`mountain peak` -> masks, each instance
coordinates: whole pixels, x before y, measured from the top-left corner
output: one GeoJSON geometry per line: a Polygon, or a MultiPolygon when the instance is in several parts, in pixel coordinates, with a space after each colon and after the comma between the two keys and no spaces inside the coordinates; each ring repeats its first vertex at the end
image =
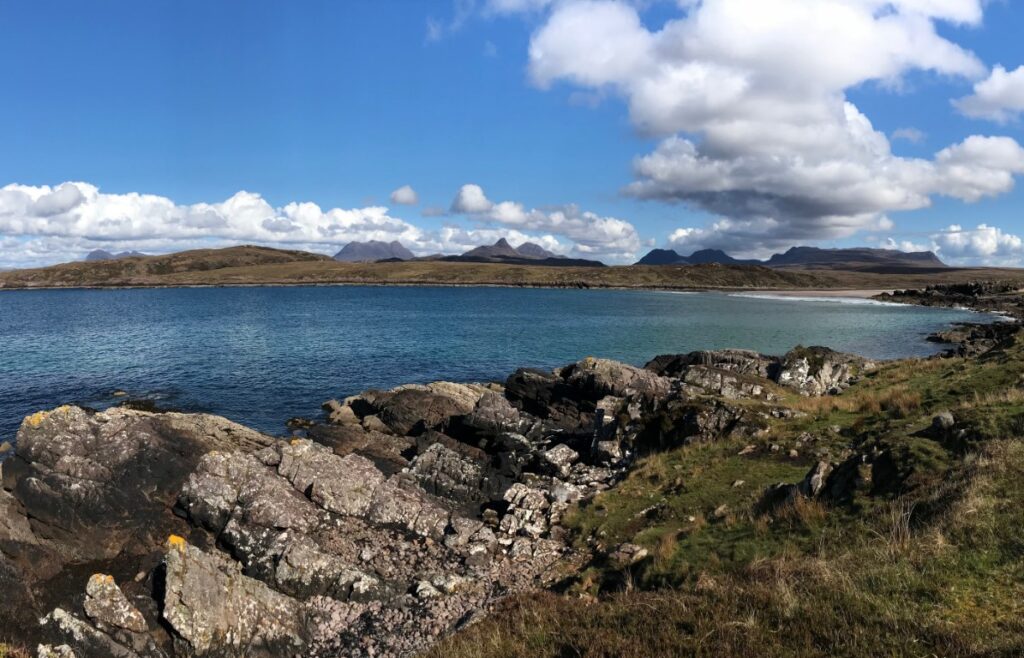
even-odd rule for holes
{"type": "Polygon", "coordinates": [[[378,239],[365,242],[351,242],[347,244],[334,256],[334,260],[346,262],[369,262],[388,259],[411,260],[415,255],[397,240],[387,243],[378,239]]]}

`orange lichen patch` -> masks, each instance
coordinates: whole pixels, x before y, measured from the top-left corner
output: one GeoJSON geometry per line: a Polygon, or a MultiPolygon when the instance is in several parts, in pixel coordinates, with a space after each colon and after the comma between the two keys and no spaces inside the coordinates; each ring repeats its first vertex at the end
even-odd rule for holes
{"type": "Polygon", "coordinates": [[[24,422],[33,428],[38,428],[50,413],[46,411],[39,411],[26,417],[24,422]]]}
{"type": "Polygon", "coordinates": [[[290,441],[290,445],[295,446],[299,445],[300,444],[300,440],[298,439],[291,439],[290,441]]]}
{"type": "Polygon", "coordinates": [[[170,548],[174,548],[181,551],[185,549],[186,545],[186,541],[183,537],[173,534],[168,537],[167,543],[170,548]]]}
{"type": "Polygon", "coordinates": [[[90,578],[90,582],[95,582],[98,584],[114,584],[114,576],[100,573],[94,573],[90,578]]]}

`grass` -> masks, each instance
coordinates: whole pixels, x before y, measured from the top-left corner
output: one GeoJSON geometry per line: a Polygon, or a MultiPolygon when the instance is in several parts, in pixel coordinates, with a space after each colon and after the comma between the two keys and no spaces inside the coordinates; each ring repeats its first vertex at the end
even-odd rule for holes
{"type": "Polygon", "coordinates": [[[715,443],[678,447],[646,455],[623,483],[566,515],[577,543],[600,554],[626,540],[647,547],[650,556],[624,573],[599,558],[578,578],[565,584],[563,594],[543,593],[513,597],[491,616],[442,643],[430,654],[437,657],[542,656],[1024,656],[1024,440],[1024,347],[1017,344],[978,360],[914,360],[882,365],[841,396],[812,399],[793,397],[785,401],[804,413],[796,418],[774,419],[767,435],[754,441],[754,451],[743,450],[750,439],[726,437],[715,443]],[[757,513],[757,498],[769,483],[799,481],[821,454],[834,463],[861,451],[879,455],[873,475],[890,483],[886,488],[875,482],[859,489],[847,505],[800,500],[777,515],[757,513]],[[937,436],[927,431],[935,413],[952,411],[963,436],[937,436]]]}
{"type": "Polygon", "coordinates": [[[30,658],[35,655],[31,650],[26,647],[19,645],[15,645],[3,642],[0,642],[0,658],[30,658]]]}
{"type": "Polygon", "coordinates": [[[1024,281],[1024,271],[1014,270],[951,269],[941,272],[885,274],[858,271],[814,270],[717,265],[663,266],[559,267],[426,261],[387,263],[340,263],[320,254],[247,246],[218,249],[196,250],[161,256],[138,257],[112,261],[80,262],[0,273],[0,288],[133,286],[358,284],[363,285],[473,285],[666,289],[738,288],[751,289],[869,289],[916,288],[936,283],[1001,278],[1024,281]]]}

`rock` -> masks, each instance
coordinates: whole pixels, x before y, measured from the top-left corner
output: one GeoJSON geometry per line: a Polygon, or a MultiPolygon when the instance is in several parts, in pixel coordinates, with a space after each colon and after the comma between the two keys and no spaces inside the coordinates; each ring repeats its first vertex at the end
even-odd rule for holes
{"type": "Polygon", "coordinates": [[[572,464],[576,462],[579,457],[579,454],[564,444],[559,444],[543,453],[543,458],[545,462],[553,468],[556,474],[564,477],[568,476],[572,464]]]}
{"type": "Polygon", "coordinates": [[[0,457],[4,456],[9,452],[13,450],[13,447],[11,443],[6,441],[2,441],[4,442],[0,442],[0,457]]]}
{"type": "Polygon", "coordinates": [[[934,433],[939,436],[943,436],[949,432],[954,428],[956,423],[955,418],[951,412],[947,411],[943,411],[934,417],[931,424],[931,428],[934,433]]]}
{"type": "Polygon", "coordinates": [[[613,552],[609,554],[608,559],[612,567],[618,569],[623,569],[639,562],[647,557],[649,553],[646,548],[630,543],[623,543],[616,548],[613,552]]]}
{"type": "Polygon", "coordinates": [[[146,551],[160,542],[158,535],[174,528],[174,519],[164,512],[171,507],[184,480],[205,453],[212,450],[255,451],[275,442],[269,437],[222,418],[198,414],[151,413],[115,408],[102,413],[66,406],[48,412],[39,412],[25,419],[19,431],[15,456],[3,465],[4,487],[12,492],[33,522],[33,534],[43,543],[54,548],[66,560],[83,561],[112,558],[123,551],[146,551]]]}
{"type": "Polygon", "coordinates": [[[384,476],[369,460],[354,454],[340,457],[308,441],[295,440],[280,449],[281,459],[277,469],[279,474],[289,480],[297,491],[305,493],[316,504],[331,512],[352,516],[365,516],[370,508],[374,492],[385,480],[384,476]]]}
{"type": "Polygon", "coordinates": [[[803,395],[818,396],[840,392],[851,384],[859,373],[874,369],[874,364],[866,359],[852,355],[840,353],[824,347],[798,347],[784,356],[775,379],[778,384],[794,389],[803,395]]]}
{"type": "Polygon", "coordinates": [[[343,404],[335,400],[329,400],[321,406],[327,414],[328,422],[340,425],[357,424],[360,422],[359,417],[356,415],[351,406],[343,404]]]}
{"type": "Polygon", "coordinates": [[[424,490],[433,495],[451,499],[465,506],[476,508],[485,501],[500,496],[500,492],[510,484],[508,479],[493,470],[486,461],[470,458],[440,443],[434,443],[415,459],[410,471],[424,490]]]}
{"type": "Polygon", "coordinates": [[[599,461],[609,464],[616,464],[624,459],[625,454],[622,448],[621,442],[616,440],[611,440],[607,441],[600,441],[597,443],[595,456],[599,461]]]}
{"type": "Polygon", "coordinates": [[[77,658],[71,647],[65,644],[55,646],[44,644],[37,647],[37,658],[77,658]]]}
{"type": "Polygon", "coordinates": [[[744,375],[769,379],[774,377],[774,371],[778,368],[779,359],[765,356],[749,350],[726,349],[714,351],[699,351],[681,355],[661,355],[646,364],[644,368],[663,376],[682,378],[692,366],[702,366],[744,375]]]}
{"type": "Polygon", "coordinates": [[[164,588],[163,617],[176,634],[175,642],[187,655],[204,656],[241,655],[265,657],[302,654],[307,644],[307,633],[303,609],[298,601],[274,591],[262,582],[242,575],[237,563],[215,557],[187,544],[183,538],[173,536],[169,539],[165,560],[166,571],[164,588]]]}
{"type": "Polygon", "coordinates": [[[704,366],[690,366],[681,378],[686,385],[701,389],[700,393],[715,395],[730,399],[768,399],[772,397],[764,386],[764,382],[727,371],[704,366]]]}
{"type": "Polygon", "coordinates": [[[791,459],[798,459],[799,457],[799,453],[798,451],[794,449],[790,449],[788,453],[788,457],[791,459]]]}
{"type": "Polygon", "coordinates": [[[563,369],[559,373],[568,385],[583,392],[596,401],[608,395],[621,397],[636,396],[649,400],[657,400],[667,395],[671,388],[671,384],[669,380],[650,371],[609,360],[589,357],[563,369]]]}
{"type": "Polygon", "coordinates": [[[799,490],[805,497],[812,498],[816,498],[821,494],[825,487],[829,476],[833,471],[833,467],[829,462],[823,461],[819,461],[807,474],[799,486],[799,490]]]}
{"type": "Polygon", "coordinates": [[[448,431],[453,435],[469,440],[496,435],[501,433],[518,431],[521,420],[520,412],[502,395],[494,391],[484,390],[470,414],[457,418],[448,431]]]}
{"type": "MultiPolygon", "coordinates": [[[[50,651],[55,651],[52,646],[64,646],[73,650],[71,655],[78,655],[83,657],[100,656],[112,658],[141,658],[136,651],[116,641],[111,637],[62,608],[57,608],[40,620],[40,626],[45,637],[49,639],[50,651]]],[[[45,655],[45,651],[41,651],[39,655],[45,655]]]]}
{"type": "Polygon", "coordinates": [[[125,630],[135,633],[143,633],[147,631],[147,625],[145,619],[135,606],[130,603],[115,582],[112,576],[101,574],[94,574],[88,581],[84,606],[85,613],[93,621],[100,624],[125,630]]]}
{"type": "Polygon", "coordinates": [[[727,517],[729,512],[729,508],[727,504],[722,504],[714,509],[712,513],[712,517],[717,520],[722,520],[727,517]]]}
{"type": "Polygon", "coordinates": [[[737,488],[741,487],[745,484],[745,480],[737,480],[732,483],[732,488],[737,488]]]}

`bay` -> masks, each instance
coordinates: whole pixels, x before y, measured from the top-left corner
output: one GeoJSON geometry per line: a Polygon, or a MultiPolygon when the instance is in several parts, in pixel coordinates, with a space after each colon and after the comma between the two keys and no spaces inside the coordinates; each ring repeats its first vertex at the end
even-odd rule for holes
{"type": "Polygon", "coordinates": [[[557,289],[310,286],[285,287],[9,291],[0,294],[0,441],[12,440],[24,415],[69,402],[100,408],[116,403],[115,390],[171,408],[216,413],[276,435],[285,432],[284,422],[291,416],[316,417],[322,401],[372,388],[438,380],[471,381],[502,380],[518,367],[554,368],[590,355],[641,365],[658,354],[736,347],[780,355],[797,345],[824,345],[878,359],[931,355],[942,348],[925,341],[926,335],[957,321],[986,321],[986,316],[959,310],[886,305],[845,300],[801,300],[709,293],[557,289]]]}

